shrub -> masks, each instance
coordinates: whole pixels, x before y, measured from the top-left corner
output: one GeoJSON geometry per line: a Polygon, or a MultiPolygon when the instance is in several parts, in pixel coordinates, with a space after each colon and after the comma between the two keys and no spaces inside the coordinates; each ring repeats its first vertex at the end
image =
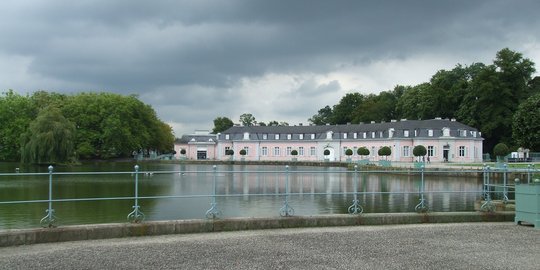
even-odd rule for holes
{"type": "Polygon", "coordinates": [[[381,147],[378,151],[378,155],[381,156],[385,156],[386,158],[391,155],[391,148],[387,146],[385,146],[381,147]]]}
{"type": "Polygon", "coordinates": [[[350,149],[346,149],[345,154],[348,156],[352,156],[353,155],[353,151],[350,149]]]}
{"type": "Polygon", "coordinates": [[[370,151],[365,147],[359,147],[357,151],[358,155],[364,156],[368,156],[370,153],[370,151]]]}
{"type": "Polygon", "coordinates": [[[291,155],[295,156],[298,155],[298,151],[295,149],[291,151],[291,155]]]}
{"type": "Polygon", "coordinates": [[[427,152],[426,148],[422,145],[418,145],[413,148],[413,155],[417,157],[424,156],[428,153],[427,152]]]}
{"type": "Polygon", "coordinates": [[[225,151],[225,155],[230,155],[230,156],[234,155],[234,150],[230,149],[228,149],[225,151]]]}
{"type": "Polygon", "coordinates": [[[493,151],[495,156],[498,157],[502,157],[507,156],[510,152],[510,151],[507,145],[503,143],[499,143],[494,147],[493,151]]]}
{"type": "Polygon", "coordinates": [[[330,151],[327,149],[325,149],[323,153],[325,156],[330,155],[330,151]]]}
{"type": "Polygon", "coordinates": [[[180,152],[180,154],[185,155],[186,154],[186,150],[185,149],[181,149],[180,152]]]}
{"type": "Polygon", "coordinates": [[[240,155],[245,156],[247,153],[248,152],[244,149],[241,149],[239,152],[240,155]]]}

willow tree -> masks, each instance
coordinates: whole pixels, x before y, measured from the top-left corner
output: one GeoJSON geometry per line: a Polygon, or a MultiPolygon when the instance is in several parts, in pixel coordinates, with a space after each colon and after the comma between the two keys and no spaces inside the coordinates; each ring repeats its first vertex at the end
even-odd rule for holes
{"type": "Polygon", "coordinates": [[[21,155],[23,163],[36,163],[40,164],[47,163],[63,163],[71,161],[75,158],[74,148],[75,132],[76,132],[75,125],[64,117],[59,109],[54,107],[48,107],[41,110],[35,120],[31,122],[28,129],[21,137],[22,145],[21,155]]]}

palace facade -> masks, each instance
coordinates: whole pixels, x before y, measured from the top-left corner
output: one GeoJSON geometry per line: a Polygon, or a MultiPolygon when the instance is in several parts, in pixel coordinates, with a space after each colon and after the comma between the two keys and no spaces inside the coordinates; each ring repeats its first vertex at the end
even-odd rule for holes
{"type": "Polygon", "coordinates": [[[431,162],[482,162],[482,145],[483,139],[479,130],[453,120],[436,118],[429,120],[405,120],[378,123],[337,125],[259,126],[234,126],[219,134],[211,134],[207,131],[198,131],[193,134],[183,136],[175,142],[176,158],[197,160],[235,160],[258,161],[289,161],[293,159],[300,161],[330,161],[365,160],[376,161],[385,159],[396,162],[414,162],[413,149],[416,145],[423,145],[427,150],[426,158],[431,162]],[[378,150],[385,146],[391,147],[391,155],[387,157],[378,156],[378,150]],[[370,154],[366,156],[359,156],[356,150],[362,146],[368,149],[370,154]],[[353,150],[353,155],[348,157],[345,153],[347,149],[353,150]],[[231,156],[225,154],[229,149],[235,153],[231,156]],[[241,150],[245,150],[245,155],[240,155],[241,150]],[[292,155],[294,149],[297,155],[292,155]]]}

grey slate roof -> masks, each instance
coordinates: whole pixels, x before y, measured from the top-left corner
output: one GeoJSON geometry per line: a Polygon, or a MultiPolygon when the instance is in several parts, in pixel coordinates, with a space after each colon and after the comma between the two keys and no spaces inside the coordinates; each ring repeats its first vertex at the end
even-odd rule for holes
{"type": "Polygon", "coordinates": [[[356,133],[360,134],[364,132],[369,133],[368,138],[371,138],[371,132],[376,132],[376,138],[380,138],[380,132],[383,132],[383,138],[387,138],[389,129],[394,128],[394,133],[393,137],[402,137],[405,130],[409,130],[409,137],[414,137],[414,131],[417,130],[417,137],[428,137],[428,130],[433,130],[433,137],[438,137],[442,136],[442,128],[450,128],[450,136],[458,138],[460,129],[468,132],[467,137],[472,137],[469,132],[478,132],[477,129],[458,122],[445,119],[432,119],[430,120],[405,120],[393,122],[362,124],[332,125],[296,126],[235,126],[228,129],[219,136],[219,140],[225,140],[225,134],[229,134],[229,140],[241,140],[246,132],[250,134],[250,139],[257,139],[262,140],[262,134],[268,134],[267,140],[275,140],[275,134],[280,134],[280,140],[286,139],[287,134],[291,134],[294,139],[298,139],[299,134],[305,134],[305,136],[311,136],[308,134],[315,134],[315,139],[325,139],[327,131],[332,131],[334,134],[333,138],[337,139],[341,134],[345,133],[349,134],[348,138],[352,140],[352,134],[356,133]]]}
{"type": "Polygon", "coordinates": [[[216,140],[216,135],[212,134],[207,134],[209,135],[183,135],[182,137],[175,140],[175,143],[184,144],[196,142],[197,143],[214,143],[218,140],[216,140]]]}

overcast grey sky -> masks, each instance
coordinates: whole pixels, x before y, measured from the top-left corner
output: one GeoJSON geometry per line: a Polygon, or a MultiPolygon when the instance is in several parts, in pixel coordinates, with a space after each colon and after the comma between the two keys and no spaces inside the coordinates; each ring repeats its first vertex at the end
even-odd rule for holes
{"type": "Polygon", "coordinates": [[[0,92],[12,89],[21,94],[42,90],[69,93],[84,91],[104,91],[125,94],[138,94],[142,101],[153,106],[160,118],[172,126],[177,136],[199,129],[212,129],[214,117],[227,116],[237,123],[241,113],[252,113],[258,121],[285,121],[291,124],[303,123],[325,105],[335,105],[347,92],[375,93],[392,89],[396,85],[415,85],[427,81],[439,69],[451,69],[458,63],[466,65],[476,62],[491,63],[497,51],[506,47],[519,52],[536,63],[536,68],[540,70],[540,1],[457,0],[383,1],[216,0],[168,1],[98,0],[5,0],[0,2],[0,92]]]}

